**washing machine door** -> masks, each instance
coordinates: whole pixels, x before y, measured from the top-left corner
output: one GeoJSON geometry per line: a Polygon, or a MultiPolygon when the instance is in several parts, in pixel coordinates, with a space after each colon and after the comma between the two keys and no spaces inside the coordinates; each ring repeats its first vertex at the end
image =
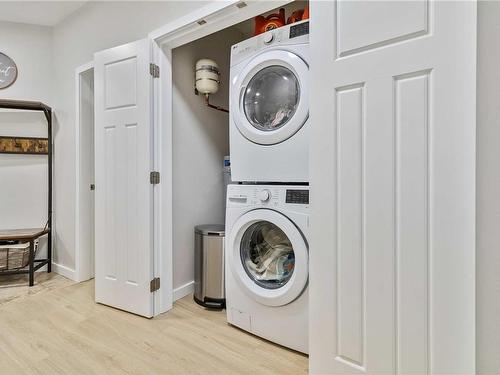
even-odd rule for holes
{"type": "Polygon", "coordinates": [[[234,225],[230,232],[228,252],[230,266],[237,282],[244,291],[259,303],[270,306],[283,306],[293,301],[301,295],[307,285],[308,277],[308,246],[301,232],[287,217],[275,211],[267,209],[258,209],[249,212],[239,218],[234,225]]]}
{"type": "Polygon", "coordinates": [[[234,80],[231,101],[231,107],[233,120],[241,134],[254,143],[265,145],[270,145],[282,142],[293,136],[305,123],[309,117],[308,98],[308,79],[309,71],[308,66],[302,58],[292,52],[281,50],[271,50],[258,55],[252,59],[234,80]]]}

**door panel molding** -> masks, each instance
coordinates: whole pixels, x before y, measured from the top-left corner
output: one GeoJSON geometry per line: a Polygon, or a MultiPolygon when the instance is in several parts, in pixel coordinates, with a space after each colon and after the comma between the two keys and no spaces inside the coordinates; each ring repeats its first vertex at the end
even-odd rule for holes
{"type": "Polygon", "coordinates": [[[310,369],[312,374],[444,374],[475,373],[475,180],[476,4],[472,2],[332,2],[311,2],[311,14],[315,21],[310,36],[311,60],[310,120],[312,124],[311,151],[310,335],[310,369]]]}
{"type": "Polygon", "coordinates": [[[95,170],[96,187],[95,194],[95,257],[96,261],[95,276],[95,297],[98,302],[140,315],[150,317],[154,316],[153,294],[150,290],[150,281],[154,278],[153,227],[153,188],[149,181],[153,163],[153,137],[151,113],[152,94],[151,77],[149,73],[150,59],[150,40],[145,39],[96,53],[95,57],[95,170]]]}

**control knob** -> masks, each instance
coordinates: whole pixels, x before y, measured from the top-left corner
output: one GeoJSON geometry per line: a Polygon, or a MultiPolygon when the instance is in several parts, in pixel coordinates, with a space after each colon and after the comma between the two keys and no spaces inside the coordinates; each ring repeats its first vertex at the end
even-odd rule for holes
{"type": "Polygon", "coordinates": [[[258,195],[259,200],[262,202],[266,202],[270,200],[271,196],[270,191],[265,189],[266,190],[261,190],[258,195]]]}
{"type": "Polygon", "coordinates": [[[270,44],[274,39],[274,33],[270,32],[267,33],[266,32],[263,38],[263,42],[266,44],[270,44]]]}

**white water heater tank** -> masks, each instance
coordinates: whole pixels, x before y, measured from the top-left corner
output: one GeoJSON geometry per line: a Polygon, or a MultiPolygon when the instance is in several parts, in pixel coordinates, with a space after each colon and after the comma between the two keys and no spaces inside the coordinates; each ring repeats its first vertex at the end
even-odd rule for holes
{"type": "Polygon", "coordinates": [[[201,59],[197,61],[195,69],[195,86],[198,92],[205,95],[211,94],[215,94],[218,90],[220,81],[220,74],[218,64],[214,61],[210,59],[201,59]]]}

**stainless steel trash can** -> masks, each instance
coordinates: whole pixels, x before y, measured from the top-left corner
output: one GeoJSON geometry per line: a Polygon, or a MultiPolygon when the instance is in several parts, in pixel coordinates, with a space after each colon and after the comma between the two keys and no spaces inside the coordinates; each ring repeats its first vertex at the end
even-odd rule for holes
{"type": "Polygon", "coordinates": [[[199,305],[210,308],[225,308],[225,303],[224,259],[224,244],[225,230],[224,225],[200,225],[195,227],[195,256],[194,299],[199,305]]]}

